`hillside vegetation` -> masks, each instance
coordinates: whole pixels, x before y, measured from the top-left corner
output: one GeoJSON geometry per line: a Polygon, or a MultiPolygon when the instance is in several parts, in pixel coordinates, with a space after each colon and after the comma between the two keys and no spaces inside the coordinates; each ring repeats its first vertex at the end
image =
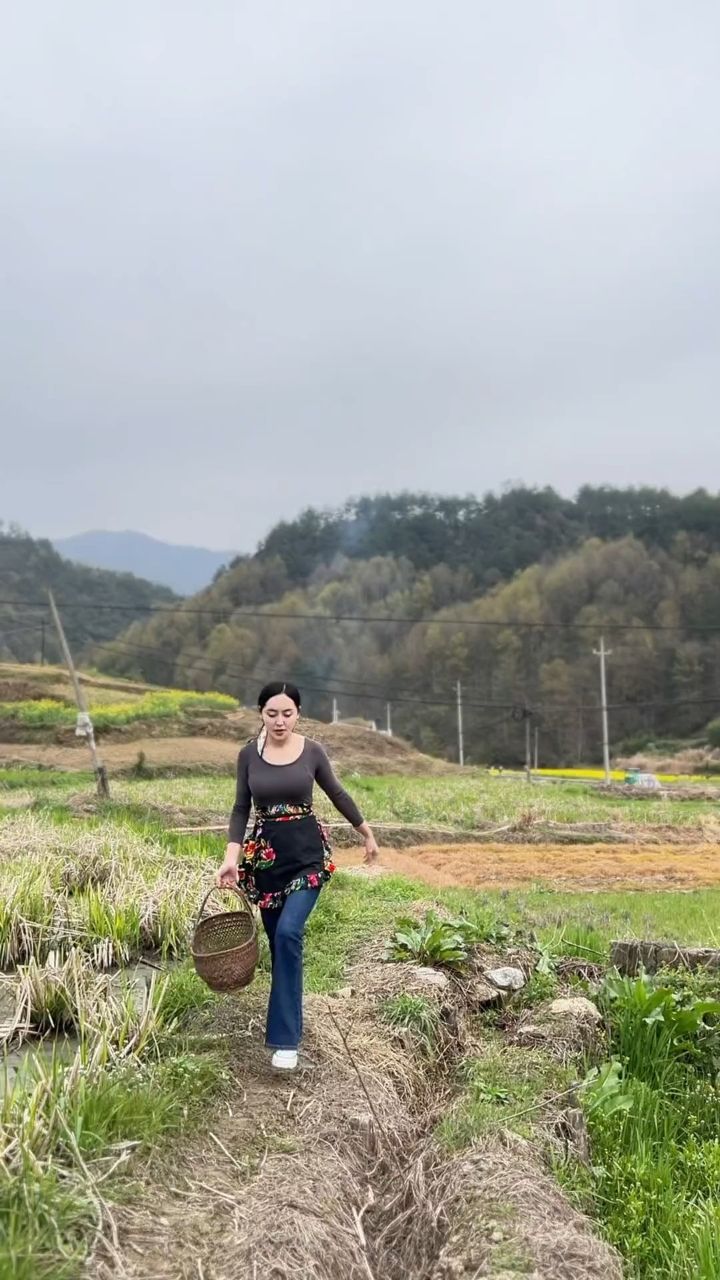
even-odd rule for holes
{"type": "Polygon", "coordinates": [[[63,622],[70,646],[79,651],[114,637],[134,619],[141,617],[148,606],[173,603],[178,598],[171,590],[129,574],[85,567],[62,558],[48,540],[36,540],[19,529],[4,530],[0,521],[0,661],[36,662],[40,660],[43,646],[42,619],[46,621],[45,652],[50,661],[60,656],[47,608],[47,588],[52,589],[63,608],[63,622]]]}
{"type": "MultiPolygon", "coordinates": [[[[306,711],[319,721],[332,719],[334,699],[341,719],[392,720],[393,730],[425,753],[457,760],[457,684],[462,686],[466,761],[517,765],[524,760],[528,711],[532,746],[537,734],[539,763],[570,765],[600,760],[601,748],[597,646],[602,632],[609,648],[608,691],[612,748],[624,758],[672,759],[688,749],[707,759],[720,706],[720,497],[700,491],[682,498],[654,489],[622,490],[586,487],[571,501],[549,490],[516,489],[478,499],[409,494],[358,499],[337,511],[307,511],[295,521],[276,525],[253,556],[239,557],[200,593],[183,602],[145,582],[67,564],[46,545],[20,535],[4,536],[0,547],[5,594],[0,596],[0,656],[37,660],[42,641],[41,610],[31,607],[49,584],[56,590],[72,646],[83,663],[159,686],[223,692],[252,707],[263,682],[283,676],[302,685],[306,711]]],[[[54,633],[46,626],[45,647],[53,655],[54,633]]]]}
{"type": "Polygon", "coordinates": [[[314,716],[327,720],[336,696],[342,715],[384,719],[390,701],[395,729],[426,752],[456,758],[456,681],[463,682],[466,756],[475,762],[516,762],[524,757],[523,706],[533,710],[543,764],[597,760],[601,745],[598,660],[593,652],[603,631],[612,651],[607,670],[613,745],[629,754],[655,742],[671,753],[678,741],[704,745],[707,725],[720,709],[720,500],[703,493],[679,500],[661,492],[585,490],[573,504],[550,492],[516,491],[482,503],[411,497],[366,500],[337,515],[309,511],[294,524],[277,526],[255,556],[239,559],[207,589],[170,616],[132,625],[102,656],[106,665],[116,672],[197,689],[219,688],[251,703],[261,682],[282,675],[299,682],[314,716]]]}

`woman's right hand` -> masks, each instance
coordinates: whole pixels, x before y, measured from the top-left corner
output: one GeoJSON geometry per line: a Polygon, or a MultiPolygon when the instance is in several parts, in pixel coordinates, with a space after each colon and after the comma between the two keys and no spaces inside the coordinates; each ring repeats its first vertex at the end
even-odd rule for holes
{"type": "Polygon", "coordinates": [[[238,882],[238,866],[234,857],[227,853],[225,858],[216,875],[216,883],[219,888],[233,888],[237,886],[238,882]]]}

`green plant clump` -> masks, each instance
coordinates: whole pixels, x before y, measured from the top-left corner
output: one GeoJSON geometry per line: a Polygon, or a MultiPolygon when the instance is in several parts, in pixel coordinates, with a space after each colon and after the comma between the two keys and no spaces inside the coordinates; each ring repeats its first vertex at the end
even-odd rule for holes
{"type": "Polygon", "coordinates": [[[590,1072],[581,1091],[592,1141],[594,1206],[612,1240],[628,1260],[628,1274],[640,1280],[718,1280],[720,1254],[717,1201],[720,1190],[720,1087],[720,1001],[706,994],[703,981],[657,977],[624,978],[611,973],[598,995],[608,1025],[613,1059],[590,1072]]]}

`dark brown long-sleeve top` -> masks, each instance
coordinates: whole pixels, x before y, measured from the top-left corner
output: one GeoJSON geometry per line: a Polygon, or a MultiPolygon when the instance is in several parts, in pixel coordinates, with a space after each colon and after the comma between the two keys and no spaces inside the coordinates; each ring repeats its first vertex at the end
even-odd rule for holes
{"type": "Polygon", "coordinates": [[[314,782],[318,784],[344,818],[355,828],[363,824],[363,817],[357,805],[335,776],[326,753],[319,743],[306,738],[302,753],[296,761],[285,765],[272,764],[260,756],[255,741],[241,749],[238,757],[236,798],[229,823],[229,841],[242,844],[245,834],[252,804],[257,809],[279,804],[304,804],[312,802],[314,782]]]}

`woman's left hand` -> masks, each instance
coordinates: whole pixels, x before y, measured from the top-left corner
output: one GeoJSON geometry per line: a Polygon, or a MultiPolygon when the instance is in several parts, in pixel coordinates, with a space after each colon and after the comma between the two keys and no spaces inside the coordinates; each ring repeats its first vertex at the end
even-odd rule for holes
{"type": "Polygon", "coordinates": [[[370,835],[365,838],[365,847],[364,860],[366,864],[370,864],[377,860],[379,856],[379,848],[373,835],[370,835]]]}

